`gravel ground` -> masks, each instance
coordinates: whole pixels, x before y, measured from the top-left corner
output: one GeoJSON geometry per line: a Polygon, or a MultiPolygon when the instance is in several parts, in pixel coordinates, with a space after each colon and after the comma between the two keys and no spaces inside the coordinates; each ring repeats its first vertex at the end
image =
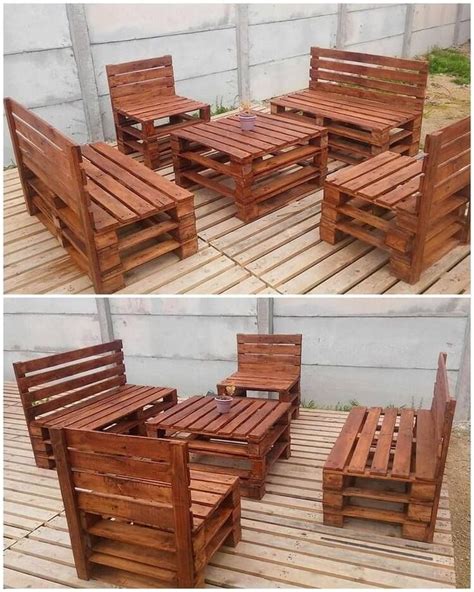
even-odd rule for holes
{"type": "Polygon", "coordinates": [[[446,473],[449,495],[454,547],[456,578],[456,584],[458,588],[470,588],[470,456],[470,438],[469,429],[462,429],[458,428],[453,431],[451,438],[446,468],[446,473]]]}

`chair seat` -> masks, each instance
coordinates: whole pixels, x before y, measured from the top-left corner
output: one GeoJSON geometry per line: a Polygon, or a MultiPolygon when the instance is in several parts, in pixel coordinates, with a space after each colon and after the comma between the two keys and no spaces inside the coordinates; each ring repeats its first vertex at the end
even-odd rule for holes
{"type": "Polygon", "coordinates": [[[389,209],[394,209],[404,202],[412,200],[420,194],[420,186],[423,161],[413,157],[400,155],[393,152],[384,152],[360,164],[345,168],[330,175],[326,179],[326,184],[330,187],[336,187],[339,191],[389,209]]]}
{"type": "Polygon", "coordinates": [[[172,395],[176,390],[168,388],[127,384],[93,396],[85,400],[36,419],[32,422],[33,426],[49,428],[54,427],[66,427],[89,430],[96,430],[113,423],[144,407],[162,399],[167,395],[172,395]]]}
{"type": "Polygon", "coordinates": [[[145,123],[174,115],[178,115],[197,110],[206,107],[208,104],[176,95],[167,96],[157,97],[152,100],[148,99],[142,102],[135,96],[131,102],[130,98],[123,102],[117,101],[116,106],[118,112],[139,122],[145,123]]]}
{"type": "Polygon", "coordinates": [[[351,411],[327,459],[324,467],[325,471],[338,472],[345,476],[383,478],[405,481],[417,479],[431,481],[435,479],[437,452],[434,448],[435,443],[433,420],[429,410],[421,410],[373,407],[355,407],[351,411]]]}
{"type": "Polygon", "coordinates": [[[190,475],[191,510],[193,515],[193,531],[198,531],[217,509],[232,491],[238,489],[239,477],[216,473],[191,470],[190,475]]]}
{"type": "Polygon", "coordinates": [[[234,386],[254,390],[285,391],[290,390],[296,384],[299,379],[299,373],[290,374],[288,373],[282,374],[263,372],[237,371],[219,383],[225,386],[234,386]]]}
{"type": "Polygon", "coordinates": [[[397,105],[387,104],[382,102],[330,92],[307,89],[272,99],[273,104],[304,111],[311,114],[329,118],[334,121],[338,121],[353,124],[369,130],[383,131],[398,127],[412,120],[415,113],[413,109],[397,105]]]}
{"type": "Polygon", "coordinates": [[[81,147],[84,169],[87,180],[87,187],[91,200],[91,208],[94,218],[95,226],[97,231],[103,231],[132,223],[176,207],[176,202],[189,197],[189,193],[103,142],[99,142],[81,147]]]}

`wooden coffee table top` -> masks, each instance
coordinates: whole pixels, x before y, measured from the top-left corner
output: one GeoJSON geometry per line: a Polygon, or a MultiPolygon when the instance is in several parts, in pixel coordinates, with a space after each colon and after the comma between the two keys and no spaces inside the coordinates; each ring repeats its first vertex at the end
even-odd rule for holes
{"type": "Polygon", "coordinates": [[[149,420],[147,424],[155,429],[183,431],[196,434],[258,442],[264,438],[272,426],[290,412],[291,404],[273,400],[237,397],[233,400],[230,412],[225,414],[219,414],[214,397],[193,396],[164,412],[149,420]]]}
{"type": "Polygon", "coordinates": [[[173,132],[172,136],[195,142],[224,153],[239,161],[248,161],[295,144],[300,141],[319,136],[320,132],[325,132],[325,128],[304,122],[296,121],[274,115],[257,112],[253,112],[257,117],[255,129],[251,131],[241,131],[237,114],[214,121],[204,122],[173,132]]]}

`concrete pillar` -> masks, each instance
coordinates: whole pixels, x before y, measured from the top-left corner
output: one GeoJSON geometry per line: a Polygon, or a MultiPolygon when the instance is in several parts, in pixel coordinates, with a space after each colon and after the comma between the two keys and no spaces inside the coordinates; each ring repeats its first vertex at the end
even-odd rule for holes
{"type": "Polygon", "coordinates": [[[338,4],[337,22],[336,37],[336,49],[344,49],[345,45],[346,38],[347,22],[347,4],[343,3],[338,4]]]}
{"type": "Polygon", "coordinates": [[[67,3],[66,9],[72,43],[72,47],[77,67],[79,80],[83,102],[84,113],[89,137],[89,141],[95,141],[104,140],[104,133],[100,109],[99,98],[91,50],[89,34],[84,5],[67,3]]]}
{"type": "Polygon", "coordinates": [[[101,335],[101,339],[103,343],[109,342],[115,339],[114,335],[113,326],[110,308],[110,303],[108,298],[96,298],[96,304],[99,323],[101,335]]]}
{"type": "Polygon", "coordinates": [[[250,90],[249,59],[249,29],[248,8],[248,4],[235,4],[236,16],[236,35],[237,57],[238,84],[239,102],[251,100],[250,90]]]}
{"type": "Polygon", "coordinates": [[[459,45],[460,43],[461,18],[462,14],[463,6],[462,4],[457,4],[457,9],[455,25],[453,36],[453,45],[459,45]]]}
{"type": "Polygon", "coordinates": [[[456,405],[455,422],[458,423],[462,423],[469,422],[470,418],[470,322],[468,317],[466,325],[466,329],[464,339],[464,345],[455,390],[456,405]]]}
{"type": "Polygon", "coordinates": [[[273,334],[273,299],[266,297],[257,297],[257,325],[258,333],[267,334],[273,334]]]}
{"type": "Polygon", "coordinates": [[[402,49],[402,57],[405,58],[410,57],[412,35],[415,6],[414,4],[407,4],[406,7],[405,28],[404,31],[402,49]]]}

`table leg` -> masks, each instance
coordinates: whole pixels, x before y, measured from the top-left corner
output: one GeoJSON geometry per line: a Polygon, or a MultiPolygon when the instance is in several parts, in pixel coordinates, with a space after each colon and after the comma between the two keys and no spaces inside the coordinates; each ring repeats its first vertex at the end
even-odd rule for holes
{"type": "Polygon", "coordinates": [[[252,187],[254,179],[252,163],[240,163],[234,162],[231,158],[233,166],[238,165],[238,175],[234,176],[235,184],[235,201],[238,212],[237,216],[246,223],[258,217],[258,209],[256,204],[253,199],[252,187]]]}

